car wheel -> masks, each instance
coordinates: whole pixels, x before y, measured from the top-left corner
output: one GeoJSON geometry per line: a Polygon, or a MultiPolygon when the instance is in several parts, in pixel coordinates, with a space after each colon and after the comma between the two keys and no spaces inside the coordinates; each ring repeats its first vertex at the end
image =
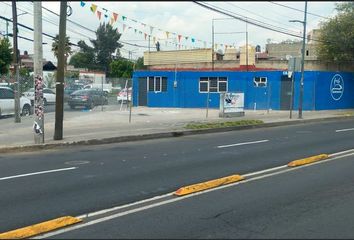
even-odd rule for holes
{"type": "Polygon", "coordinates": [[[22,112],[22,116],[29,116],[31,114],[31,110],[29,105],[27,104],[23,106],[22,112]]]}
{"type": "Polygon", "coordinates": [[[93,109],[95,106],[94,102],[92,100],[88,105],[89,110],[90,109],[93,109]]]}

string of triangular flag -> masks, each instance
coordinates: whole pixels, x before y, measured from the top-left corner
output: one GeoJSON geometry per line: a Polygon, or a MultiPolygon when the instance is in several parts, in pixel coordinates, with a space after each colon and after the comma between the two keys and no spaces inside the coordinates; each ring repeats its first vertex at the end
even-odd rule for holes
{"type": "MultiPolygon", "coordinates": [[[[189,38],[191,40],[188,42],[193,44],[193,46],[188,46],[193,48],[197,48],[195,44],[198,42],[203,43],[203,47],[206,48],[207,46],[207,42],[193,37],[185,36],[182,39],[183,35],[172,32],[166,31],[156,27],[147,24],[128,17],[123,15],[122,14],[120,19],[120,14],[111,11],[105,8],[100,7],[96,4],[91,4],[90,9],[92,13],[96,14],[100,22],[102,18],[102,14],[105,15],[103,19],[113,26],[116,22],[122,24],[123,33],[128,26],[128,30],[134,30],[135,35],[137,33],[142,35],[144,33],[144,39],[147,40],[147,37],[152,37],[154,42],[164,40],[167,47],[167,43],[171,44],[181,49],[181,47],[187,49],[187,46],[181,43],[184,38],[184,42],[187,42],[189,38]],[[137,26],[133,27],[129,24],[128,25],[128,20],[134,23],[143,27],[144,29],[149,26],[150,33],[145,32],[141,31],[137,26]],[[163,39],[152,35],[155,28],[157,31],[164,32],[167,38],[163,39]],[[165,39],[169,39],[171,34],[174,36],[175,42],[171,42],[165,39]],[[109,21],[108,19],[109,16],[109,21]]],[[[225,49],[235,47],[234,45],[228,44],[224,44],[214,43],[214,49],[217,49],[219,45],[225,49]]],[[[86,3],[83,1],[80,2],[81,7],[85,7],[86,3]]],[[[210,47],[213,44],[209,42],[210,47]]]]}

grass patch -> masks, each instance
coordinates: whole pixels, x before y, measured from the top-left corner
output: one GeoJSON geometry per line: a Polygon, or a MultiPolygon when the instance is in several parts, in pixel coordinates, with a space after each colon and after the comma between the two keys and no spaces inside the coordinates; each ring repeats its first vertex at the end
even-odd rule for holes
{"type": "Polygon", "coordinates": [[[219,122],[201,123],[190,123],[185,126],[186,129],[203,129],[218,128],[227,127],[240,126],[244,126],[255,125],[264,123],[263,121],[259,120],[238,120],[240,121],[235,121],[219,122]]]}

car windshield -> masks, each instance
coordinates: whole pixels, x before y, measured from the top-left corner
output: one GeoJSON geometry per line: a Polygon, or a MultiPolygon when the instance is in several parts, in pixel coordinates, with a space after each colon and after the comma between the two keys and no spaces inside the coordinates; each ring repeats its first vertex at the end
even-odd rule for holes
{"type": "Polygon", "coordinates": [[[89,93],[89,91],[85,90],[76,90],[78,91],[74,91],[71,95],[88,95],[89,93]]]}

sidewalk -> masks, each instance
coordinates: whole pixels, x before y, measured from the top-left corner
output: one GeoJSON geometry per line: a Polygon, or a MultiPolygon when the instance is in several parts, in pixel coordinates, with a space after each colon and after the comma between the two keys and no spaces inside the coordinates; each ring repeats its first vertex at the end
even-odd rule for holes
{"type": "MultiPolygon", "coordinates": [[[[103,112],[100,106],[90,111],[76,111],[64,112],[63,133],[63,140],[53,141],[55,112],[45,114],[45,144],[59,144],[76,142],[94,139],[98,140],[103,139],[126,136],[134,136],[146,134],[177,132],[186,130],[184,127],[186,123],[197,122],[236,121],[246,119],[254,119],[261,120],[265,123],[304,121],[312,119],[321,119],[337,117],[339,118],[354,116],[354,110],[303,111],[303,119],[298,119],[298,111],[293,111],[292,119],[289,118],[289,111],[271,111],[261,110],[255,111],[246,109],[244,117],[226,118],[219,118],[219,109],[209,109],[208,118],[206,118],[206,109],[159,108],[133,107],[131,117],[131,123],[129,123],[129,111],[125,109],[121,111],[109,106],[104,106],[103,112]]],[[[4,118],[0,119],[0,149],[8,147],[34,145],[34,136],[32,128],[34,120],[34,115],[21,118],[21,123],[15,123],[13,117],[4,118]]]]}

